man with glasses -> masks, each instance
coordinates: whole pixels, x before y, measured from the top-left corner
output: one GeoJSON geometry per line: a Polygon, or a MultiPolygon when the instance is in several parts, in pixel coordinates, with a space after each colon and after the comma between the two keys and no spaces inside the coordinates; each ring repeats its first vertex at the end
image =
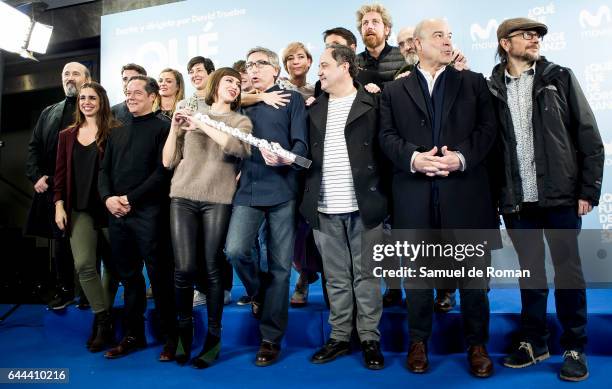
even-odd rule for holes
{"type": "Polygon", "coordinates": [[[499,208],[517,253],[521,267],[531,270],[530,280],[520,279],[522,308],[519,346],[503,361],[506,367],[523,368],[548,358],[546,316],[548,290],[544,264],[545,248],[542,236],[545,229],[555,271],[555,298],[557,314],[562,327],[561,344],[565,350],[563,363],[559,375],[563,380],[578,381],[588,378],[588,371],[584,349],[587,341],[586,330],[587,315],[585,285],[578,249],[577,234],[581,226],[581,216],[586,215],[597,205],[600,195],[604,161],[604,148],[593,113],[571,69],[550,62],[539,55],[541,40],[548,30],[547,25],[525,18],[506,19],[497,30],[499,63],[493,70],[489,88],[495,98],[495,109],[499,119],[499,158],[501,163],[494,176],[499,177],[499,208]]]}
{"type": "MultiPolygon", "coordinates": [[[[258,366],[267,366],[277,361],[280,353],[280,344],[287,325],[288,317],[289,283],[296,228],[296,201],[299,189],[298,180],[299,171],[290,160],[279,156],[265,149],[252,150],[251,156],[243,161],[238,187],[233,202],[234,206],[229,228],[225,251],[228,259],[235,268],[249,296],[254,296],[251,307],[253,315],[260,319],[261,344],[254,363],[258,366]],[[252,247],[261,224],[265,220],[268,226],[268,273],[261,273],[257,262],[252,256],[252,247]]],[[[308,119],[303,98],[295,91],[285,90],[290,100],[286,105],[276,108],[261,102],[243,109],[253,123],[253,136],[279,144],[282,148],[305,157],[308,150],[308,119]]],[[[277,54],[267,48],[255,47],[248,52],[246,66],[252,85],[257,91],[269,93],[282,90],[274,83],[281,71],[277,54]]]]}

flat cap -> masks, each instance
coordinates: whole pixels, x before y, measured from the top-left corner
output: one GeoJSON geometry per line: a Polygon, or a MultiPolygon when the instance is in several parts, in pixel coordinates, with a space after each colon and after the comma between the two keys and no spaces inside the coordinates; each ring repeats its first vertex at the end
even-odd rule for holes
{"type": "Polygon", "coordinates": [[[548,31],[548,27],[544,24],[540,22],[527,18],[520,17],[522,18],[514,18],[505,20],[498,26],[497,33],[497,37],[498,41],[509,36],[513,32],[519,30],[532,30],[538,32],[542,36],[546,35],[548,31]]]}

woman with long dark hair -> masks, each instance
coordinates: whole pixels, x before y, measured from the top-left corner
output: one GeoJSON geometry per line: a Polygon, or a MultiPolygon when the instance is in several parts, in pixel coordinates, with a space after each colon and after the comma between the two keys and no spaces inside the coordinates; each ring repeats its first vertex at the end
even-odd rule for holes
{"type": "Polygon", "coordinates": [[[69,236],[76,269],[81,285],[95,315],[92,334],[86,344],[91,352],[97,352],[114,343],[110,310],[114,301],[110,301],[114,293],[108,291],[110,284],[116,282],[110,279],[108,269],[105,269],[105,280],[103,284],[97,269],[98,247],[108,243],[108,231],[105,227],[106,215],[104,206],[97,189],[99,163],[102,159],[106,142],[112,128],[120,124],[113,118],[106,92],[102,86],[95,82],[84,83],[79,92],[74,123],[59,134],[54,187],[55,219],[57,226],[69,236]]]}
{"type": "Polygon", "coordinates": [[[240,73],[230,68],[221,68],[212,73],[208,80],[205,99],[193,98],[181,102],[174,115],[170,132],[163,150],[163,164],[168,168],[174,168],[170,194],[171,200],[170,212],[171,234],[175,258],[175,289],[178,315],[179,339],[175,359],[182,365],[190,359],[193,329],[192,308],[194,283],[206,284],[208,324],[207,334],[203,349],[191,362],[195,368],[206,368],[219,356],[224,292],[222,280],[222,268],[225,258],[222,253],[232,209],[231,203],[236,189],[239,159],[250,155],[250,146],[233,137],[203,123],[191,115],[196,112],[207,114],[210,118],[247,133],[251,133],[252,125],[250,120],[236,111],[240,108],[240,73]],[[204,254],[199,259],[197,254],[200,243],[204,254]],[[197,279],[198,274],[206,274],[206,282],[197,279]]]}

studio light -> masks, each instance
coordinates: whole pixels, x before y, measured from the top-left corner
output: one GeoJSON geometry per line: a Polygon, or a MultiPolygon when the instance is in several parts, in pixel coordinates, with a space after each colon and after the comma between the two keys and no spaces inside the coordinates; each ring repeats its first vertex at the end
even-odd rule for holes
{"type": "Polygon", "coordinates": [[[28,51],[45,54],[52,34],[53,28],[52,26],[46,25],[38,22],[34,22],[27,48],[28,51]]]}
{"type": "Polygon", "coordinates": [[[29,34],[32,22],[30,18],[16,9],[0,1],[0,48],[12,52],[18,53],[25,47],[29,34]]]}
{"type": "Polygon", "coordinates": [[[34,59],[32,52],[45,54],[52,33],[53,27],[35,21],[25,14],[1,1],[0,4],[0,49],[20,54],[24,58],[34,59]]]}

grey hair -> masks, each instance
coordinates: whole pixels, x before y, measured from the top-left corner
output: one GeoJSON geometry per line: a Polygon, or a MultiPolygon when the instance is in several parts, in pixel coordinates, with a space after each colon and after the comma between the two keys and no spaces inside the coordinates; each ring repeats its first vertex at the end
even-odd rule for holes
{"type": "Polygon", "coordinates": [[[258,46],[249,50],[246,57],[248,59],[249,56],[254,53],[261,53],[265,54],[268,58],[268,60],[272,65],[274,67],[278,70],[280,71],[280,64],[278,55],[273,51],[269,49],[259,46],[258,46]]]}

